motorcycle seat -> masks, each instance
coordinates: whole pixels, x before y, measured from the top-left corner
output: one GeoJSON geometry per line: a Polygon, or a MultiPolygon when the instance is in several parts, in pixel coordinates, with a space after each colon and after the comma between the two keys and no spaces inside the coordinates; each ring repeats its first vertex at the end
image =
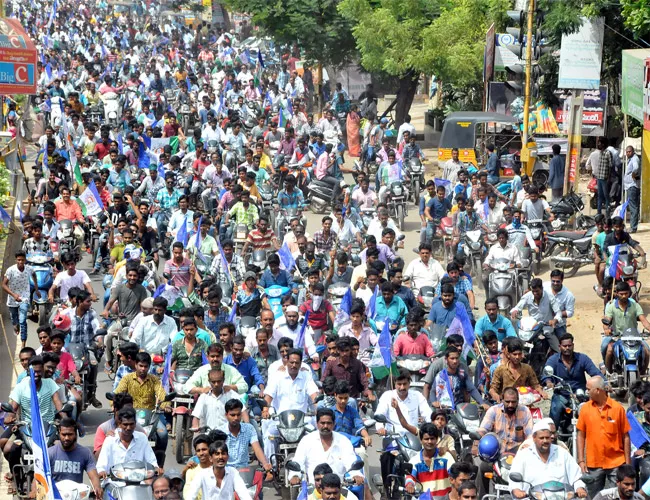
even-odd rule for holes
{"type": "Polygon", "coordinates": [[[556,231],[549,233],[549,237],[565,238],[571,240],[577,240],[583,238],[585,235],[586,231],[556,231]]]}

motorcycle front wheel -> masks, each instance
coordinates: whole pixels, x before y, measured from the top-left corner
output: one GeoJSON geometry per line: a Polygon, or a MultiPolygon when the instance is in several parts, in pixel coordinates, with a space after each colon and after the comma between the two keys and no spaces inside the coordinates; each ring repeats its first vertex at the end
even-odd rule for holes
{"type": "Polygon", "coordinates": [[[404,213],[404,208],[401,204],[396,207],[398,223],[398,227],[400,231],[403,231],[405,214],[404,213]]]}

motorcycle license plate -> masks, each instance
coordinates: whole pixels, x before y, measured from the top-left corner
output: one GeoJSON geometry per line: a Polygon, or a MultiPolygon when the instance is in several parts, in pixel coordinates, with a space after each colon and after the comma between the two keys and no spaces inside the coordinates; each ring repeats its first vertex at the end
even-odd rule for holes
{"type": "Polygon", "coordinates": [[[174,401],[177,403],[193,403],[193,398],[181,398],[177,397],[174,401]]]}
{"type": "Polygon", "coordinates": [[[494,484],[495,489],[499,491],[509,491],[509,487],[508,485],[494,484]]]}
{"type": "Polygon", "coordinates": [[[524,345],[526,348],[531,348],[533,347],[533,343],[529,342],[524,343],[524,345]]]}
{"type": "Polygon", "coordinates": [[[156,441],[154,440],[149,440],[149,443],[151,447],[155,447],[156,443],[156,441]]]}
{"type": "Polygon", "coordinates": [[[34,461],[34,455],[29,453],[25,453],[23,456],[24,460],[34,461]]]}
{"type": "Polygon", "coordinates": [[[469,435],[470,434],[463,434],[462,437],[463,440],[469,440],[471,439],[469,435]]]}

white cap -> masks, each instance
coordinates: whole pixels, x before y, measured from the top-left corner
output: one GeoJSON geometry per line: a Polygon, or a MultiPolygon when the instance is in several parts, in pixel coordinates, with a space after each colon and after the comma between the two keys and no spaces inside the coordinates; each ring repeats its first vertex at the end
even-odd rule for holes
{"type": "Polygon", "coordinates": [[[545,422],[549,427],[550,430],[550,426],[555,426],[555,423],[552,418],[548,417],[541,419],[541,422],[545,422]]]}
{"type": "Polygon", "coordinates": [[[546,430],[550,432],[550,428],[548,422],[546,422],[544,418],[543,420],[538,421],[534,424],[533,429],[533,435],[537,432],[546,430]]]}
{"type": "Polygon", "coordinates": [[[286,312],[292,312],[299,313],[299,308],[295,305],[290,305],[286,307],[286,312]]]}

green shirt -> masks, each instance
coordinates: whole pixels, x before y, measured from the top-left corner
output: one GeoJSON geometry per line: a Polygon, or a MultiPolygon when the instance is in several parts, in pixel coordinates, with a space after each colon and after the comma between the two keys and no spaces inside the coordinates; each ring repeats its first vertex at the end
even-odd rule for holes
{"type": "Polygon", "coordinates": [[[250,202],[248,208],[245,208],[242,202],[238,202],[230,209],[229,213],[230,219],[234,220],[236,223],[245,224],[251,229],[257,221],[259,217],[257,206],[250,202]]]}
{"type": "Polygon", "coordinates": [[[207,343],[198,338],[191,352],[188,355],[184,342],[184,337],[172,343],[172,362],[176,360],[176,369],[187,369],[193,372],[203,365],[203,353],[207,348],[207,343]]]}
{"type": "Polygon", "coordinates": [[[256,176],[256,180],[255,182],[258,187],[259,188],[270,180],[270,177],[266,169],[260,168],[258,168],[258,170],[251,169],[251,171],[255,172],[256,176]]]}
{"type": "MultiPolygon", "coordinates": [[[[197,332],[196,337],[201,340],[207,345],[216,342],[216,338],[213,333],[203,329],[199,328],[197,332]]],[[[181,329],[172,339],[172,343],[176,342],[181,339],[184,339],[185,335],[181,329]]]]}
{"type": "MultiPolygon", "coordinates": [[[[60,389],[55,381],[50,378],[41,378],[41,386],[37,393],[41,413],[43,421],[50,424],[54,419],[55,415],[55,409],[53,401],[53,395],[60,389]]],[[[21,414],[21,419],[31,423],[31,379],[28,375],[19,383],[15,387],[10,393],[9,398],[20,406],[21,414]]]]}
{"type": "MultiPolygon", "coordinates": [[[[218,247],[215,238],[208,234],[202,240],[200,246],[200,250],[204,257],[211,262],[212,256],[218,251],[218,247]]],[[[188,249],[195,248],[196,244],[196,238],[193,236],[187,246],[188,249]]]]}
{"type": "Polygon", "coordinates": [[[620,307],[618,299],[615,299],[609,302],[605,308],[605,316],[613,320],[612,328],[614,332],[619,335],[629,328],[637,328],[638,317],[644,314],[642,308],[637,302],[630,298],[628,301],[628,306],[625,311],[620,307]]]}
{"type": "MultiPolygon", "coordinates": [[[[221,368],[224,372],[225,377],[224,382],[224,386],[233,385],[237,387],[237,392],[240,394],[245,394],[248,390],[248,386],[243,377],[237,369],[229,365],[223,363],[221,368]]],[[[190,389],[197,387],[201,387],[203,388],[210,387],[208,378],[208,374],[211,369],[211,365],[204,365],[197,369],[189,380],[185,383],[184,388],[185,392],[189,393],[190,389]]]]}

